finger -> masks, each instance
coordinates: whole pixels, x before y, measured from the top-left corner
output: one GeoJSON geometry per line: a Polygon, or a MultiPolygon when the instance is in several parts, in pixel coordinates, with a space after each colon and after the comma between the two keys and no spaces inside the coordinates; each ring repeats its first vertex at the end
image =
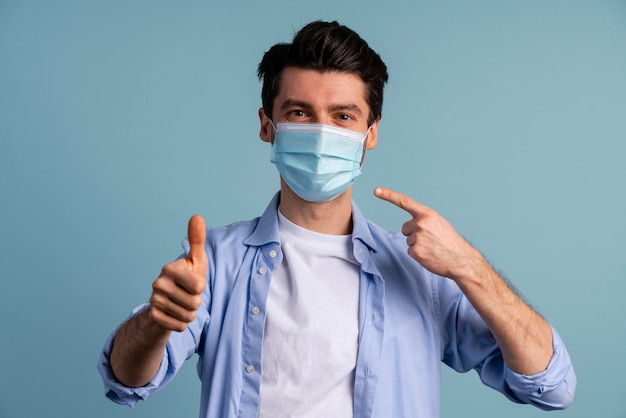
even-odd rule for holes
{"type": "Polygon", "coordinates": [[[404,235],[408,237],[408,236],[413,234],[418,231],[418,226],[415,218],[407,222],[402,225],[401,231],[404,235]]]}
{"type": "Polygon", "coordinates": [[[162,294],[153,294],[150,300],[150,303],[153,308],[179,321],[187,323],[191,322],[195,317],[197,308],[188,308],[162,294]]]}
{"type": "Polygon", "coordinates": [[[208,261],[203,264],[198,264],[197,260],[193,263],[187,259],[180,259],[166,265],[163,268],[160,275],[153,284],[153,291],[161,291],[165,294],[171,295],[178,289],[183,289],[186,293],[195,295],[201,293],[206,286],[205,279],[207,272],[208,261]]]}
{"type": "Polygon", "coordinates": [[[190,218],[188,225],[188,239],[190,247],[189,252],[186,258],[194,265],[207,264],[206,252],[205,251],[206,228],[204,219],[199,215],[195,215],[190,218]]]}
{"type": "Polygon", "coordinates": [[[405,195],[386,188],[381,187],[377,187],[374,191],[375,196],[383,200],[385,200],[393,204],[409,213],[414,218],[424,213],[426,206],[422,205],[405,195]]]}
{"type": "Polygon", "coordinates": [[[404,234],[407,236],[406,241],[407,246],[411,247],[412,246],[416,244],[416,235],[414,234],[404,234]]]}
{"type": "MultiPolygon", "coordinates": [[[[202,302],[199,296],[204,289],[203,281],[198,280],[198,276],[193,273],[190,274],[189,269],[183,269],[187,274],[183,276],[162,276],[153,282],[153,290],[152,297],[163,297],[187,310],[197,310],[202,302]]],[[[172,268],[164,269],[168,274],[172,272],[172,268]]]]}
{"type": "Polygon", "coordinates": [[[149,311],[150,318],[157,324],[164,328],[168,330],[173,331],[181,332],[187,330],[188,323],[183,322],[173,318],[166,313],[152,306],[149,311]]]}

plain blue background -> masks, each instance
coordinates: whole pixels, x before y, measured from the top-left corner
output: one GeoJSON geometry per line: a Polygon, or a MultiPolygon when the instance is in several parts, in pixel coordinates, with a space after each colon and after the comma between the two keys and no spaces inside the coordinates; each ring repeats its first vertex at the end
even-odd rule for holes
{"type": "MultiPolygon", "coordinates": [[[[278,187],[278,174],[269,161],[269,146],[259,140],[257,110],[260,105],[260,84],[255,76],[256,65],[272,43],[290,41],[294,32],[311,19],[336,19],[358,31],[387,62],[390,73],[378,148],[367,153],[363,175],[357,180],[355,196],[366,216],[388,229],[399,229],[408,215],[371,195],[376,185],[394,188],[439,211],[484,253],[560,331],[575,363],[579,384],[574,405],[558,417],[625,417],[623,376],[626,372],[623,298],[626,290],[625,215],[626,97],[626,1],[352,1],[320,0],[312,2],[114,1],[0,1],[0,335],[0,417],[197,417],[199,386],[192,360],[169,388],[132,410],[105,400],[96,364],[101,344],[134,306],[148,299],[151,283],[163,265],[178,255],[189,215],[203,213],[209,225],[221,225],[258,216],[278,187]]],[[[441,417],[540,417],[547,413],[507,401],[503,396],[481,385],[475,373],[459,375],[444,368],[441,417]]]]}

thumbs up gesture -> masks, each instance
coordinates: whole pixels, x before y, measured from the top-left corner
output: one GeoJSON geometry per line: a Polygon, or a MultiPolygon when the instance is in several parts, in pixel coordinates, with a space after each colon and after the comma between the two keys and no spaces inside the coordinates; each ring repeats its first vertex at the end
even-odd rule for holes
{"type": "Polygon", "coordinates": [[[149,316],[154,323],[167,330],[174,331],[182,331],[186,329],[189,323],[193,321],[202,301],[202,293],[205,289],[208,261],[205,250],[206,228],[203,218],[197,214],[190,218],[188,225],[188,240],[191,247],[186,258],[179,259],[164,266],[159,276],[153,283],[153,290],[150,300],[149,316]]]}

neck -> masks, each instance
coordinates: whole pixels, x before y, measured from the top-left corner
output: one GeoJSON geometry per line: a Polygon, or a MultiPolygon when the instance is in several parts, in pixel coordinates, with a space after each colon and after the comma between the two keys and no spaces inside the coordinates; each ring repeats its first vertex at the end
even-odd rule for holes
{"type": "Polygon", "coordinates": [[[320,233],[334,235],[349,235],[352,231],[352,213],[351,188],[336,198],[329,202],[318,203],[305,201],[297,195],[285,184],[281,180],[281,196],[279,209],[286,218],[295,224],[303,228],[320,233]]]}

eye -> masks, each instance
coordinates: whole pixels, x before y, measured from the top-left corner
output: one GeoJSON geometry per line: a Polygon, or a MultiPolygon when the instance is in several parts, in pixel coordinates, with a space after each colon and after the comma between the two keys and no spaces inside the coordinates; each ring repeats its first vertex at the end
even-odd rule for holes
{"type": "Polygon", "coordinates": [[[347,128],[354,126],[356,122],[357,124],[357,118],[355,118],[353,114],[347,113],[338,113],[338,114],[334,116],[335,123],[339,126],[347,128]]]}
{"type": "Polygon", "coordinates": [[[294,110],[290,112],[292,116],[301,117],[305,115],[305,112],[301,110],[294,110]]]}
{"type": "Polygon", "coordinates": [[[291,121],[298,120],[303,120],[309,117],[308,116],[308,115],[304,110],[300,109],[292,109],[294,110],[289,110],[287,113],[287,119],[291,121]]]}
{"type": "Polygon", "coordinates": [[[350,121],[354,119],[351,114],[340,114],[339,116],[338,114],[338,119],[344,121],[350,121]]]}

